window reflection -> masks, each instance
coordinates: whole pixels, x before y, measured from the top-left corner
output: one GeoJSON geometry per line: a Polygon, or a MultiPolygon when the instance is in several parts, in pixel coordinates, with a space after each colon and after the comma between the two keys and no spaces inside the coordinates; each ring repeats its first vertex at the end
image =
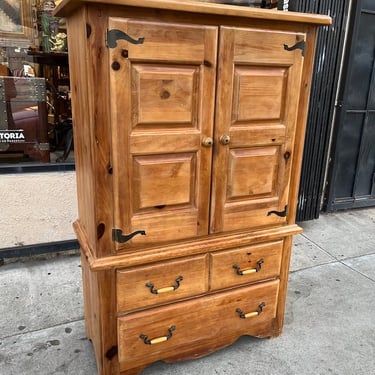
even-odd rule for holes
{"type": "Polygon", "coordinates": [[[1,0],[0,7],[0,20],[6,19],[7,23],[2,22],[0,29],[0,165],[20,163],[74,163],[73,132],[72,128],[68,56],[66,41],[66,30],[63,19],[53,17],[52,13],[56,2],[49,0],[1,0]],[[9,19],[9,14],[18,16],[9,19]]]}

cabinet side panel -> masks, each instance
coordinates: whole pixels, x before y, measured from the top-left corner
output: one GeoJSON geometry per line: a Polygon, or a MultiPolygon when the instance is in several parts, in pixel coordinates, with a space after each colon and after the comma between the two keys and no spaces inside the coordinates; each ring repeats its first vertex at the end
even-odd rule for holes
{"type": "Polygon", "coordinates": [[[100,354],[100,345],[101,339],[98,333],[99,331],[99,323],[97,311],[97,306],[98,302],[97,298],[98,294],[97,273],[90,272],[90,268],[89,263],[86,257],[83,252],[81,252],[82,274],[83,293],[84,301],[84,308],[85,326],[87,338],[92,342],[93,347],[95,354],[96,363],[98,368],[100,368],[101,355],[100,354]]]}
{"type": "Polygon", "coordinates": [[[113,219],[113,189],[112,166],[111,143],[111,125],[109,117],[110,116],[108,72],[109,72],[108,59],[108,49],[106,45],[107,26],[105,14],[105,10],[93,6],[88,8],[87,25],[81,25],[87,32],[88,63],[86,67],[88,74],[88,84],[86,94],[90,100],[89,105],[90,120],[94,153],[95,205],[94,209],[95,221],[94,225],[97,244],[94,254],[98,257],[106,256],[114,251],[112,239],[113,219]]]}
{"type": "Polygon", "coordinates": [[[115,307],[116,298],[115,289],[116,291],[115,274],[115,270],[109,270],[101,272],[97,273],[98,286],[99,284],[98,293],[98,303],[97,308],[100,321],[101,353],[102,362],[101,363],[102,369],[99,373],[103,375],[107,375],[118,374],[118,368],[119,364],[118,359],[118,345],[117,338],[116,315],[116,305],[115,307]]]}
{"type": "Polygon", "coordinates": [[[85,232],[94,255],[99,257],[109,255],[111,248],[111,234],[113,217],[112,210],[112,186],[110,144],[109,140],[111,130],[108,115],[107,83],[106,74],[108,74],[106,60],[103,56],[108,53],[105,44],[105,26],[100,17],[98,9],[82,8],[69,19],[69,63],[71,67],[72,108],[73,116],[78,202],[79,219],[81,226],[85,232]]]}
{"type": "Polygon", "coordinates": [[[104,375],[118,374],[117,347],[117,343],[115,311],[115,272],[111,271],[91,272],[88,260],[83,254],[81,258],[84,292],[84,304],[86,331],[87,336],[92,342],[99,374],[104,375]]]}
{"type": "Polygon", "coordinates": [[[73,128],[75,151],[75,157],[78,203],[78,211],[80,223],[86,233],[90,243],[90,247],[94,248],[94,241],[96,237],[94,230],[94,205],[95,187],[93,169],[94,152],[93,143],[93,138],[91,128],[91,112],[89,109],[89,98],[87,92],[88,86],[86,64],[85,34],[81,26],[85,24],[86,16],[86,12],[85,8],[81,8],[68,19],[69,64],[71,68],[70,73],[72,104],[73,128]]]}
{"type": "Polygon", "coordinates": [[[277,312],[275,321],[274,322],[274,333],[273,337],[276,337],[282,333],[284,322],[284,318],[286,306],[287,291],[288,283],[289,271],[293,239],[292,235],[287,237],[285,237],[283,250],[281,263],[280,282],[280,288],[278,296],[277,312]]]}
{"type": "Polygon", "coordinates": [[[303,68],[297,118],[297,122],[293,158],[294,172],[291,179],[289,198],[289,205],[288,224],[295,222],[296,213],[302,162],[304,144],[309,103],[311,86],[312,75],[316,46],[317,28],[311,26],[307,28],[306,39],[306,47],[303,68]]]}

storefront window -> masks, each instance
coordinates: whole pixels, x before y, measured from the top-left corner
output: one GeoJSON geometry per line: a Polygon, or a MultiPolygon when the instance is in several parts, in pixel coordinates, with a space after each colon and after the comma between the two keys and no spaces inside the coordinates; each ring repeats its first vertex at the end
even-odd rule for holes
{"type": "Polygon", "coordinates": [[[56,3],[50,0],[1,0],[0,5],[0,168],[6,166],[36,164],[44,165],[59,164],[74,164],[74,152],[70,94],[66,27],[63,19],[54,17],[52,13],[56,3]]]}

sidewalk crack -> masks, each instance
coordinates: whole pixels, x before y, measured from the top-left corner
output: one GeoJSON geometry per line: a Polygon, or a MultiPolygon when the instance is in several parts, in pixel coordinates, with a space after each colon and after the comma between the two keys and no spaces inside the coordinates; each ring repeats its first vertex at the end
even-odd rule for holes
{"type": "MultiPolygon", "coordinates": [[[[350,269],[355,272],[361,275],[367,279],[373,282],[375,282],[375,280],[367,275],[356,269],[345,263],[346,261],[367,256],[375,255],[375,251],[374,253],[365,254],[357,256],[349,257],[344,258],[340,259],[335,256],[326,250],[318,244],[309,238],[303,233],[301,235],[308,241],[318,248],[320,250],[331,257],[332,257],[333,261],[332,262],[324,263],[326,264],[339,263],[350,269]]],[[[308,268],[313,268],[319,265],[316,265],[308,268]]],[[[320,263],[319,266],[321,265],[320,263]]]]}
{"type": "Polygon", "coordinates": [[[55,328],[69,324],[79,322],[84,320],[83,316],[82,318],[77,319],[53,325],[47,327],[43,327],[41,328],[28,331],[25,331],[11,335],[0,337],[0,340],[6,340],[4,339],[14,338],[42,331],[49,329],[55,328]]]}

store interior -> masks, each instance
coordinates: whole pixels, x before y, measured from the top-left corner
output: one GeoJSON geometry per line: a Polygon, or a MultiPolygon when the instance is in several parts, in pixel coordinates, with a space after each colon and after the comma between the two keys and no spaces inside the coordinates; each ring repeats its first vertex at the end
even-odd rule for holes
{"type": "Polygon", "coordinates": [[[3,0],[0,5],[0,151],[0,164],[39,163],[74,163],[73,125],[71,111],[67,38],[65,19],[54,17],[53,12],[57,2],[37,0],[3,0]]]}

